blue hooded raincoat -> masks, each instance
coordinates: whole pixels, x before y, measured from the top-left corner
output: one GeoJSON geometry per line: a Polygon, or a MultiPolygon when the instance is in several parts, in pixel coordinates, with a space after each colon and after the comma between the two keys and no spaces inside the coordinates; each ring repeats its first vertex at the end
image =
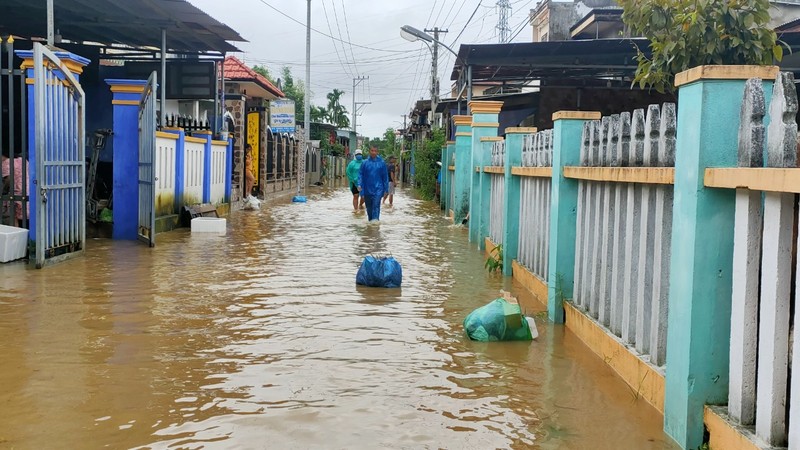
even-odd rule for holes
{"type": "Polygon", "coordinates": [[[358,178],[358,184],[361,188],[361,193],[364,197],[369,220],[379,220],[381,200],[385,192],[388,193],[389,187],[388,173],[386,165],[380,156],[373,158],[367,158],[361,165],[358,178]]]}

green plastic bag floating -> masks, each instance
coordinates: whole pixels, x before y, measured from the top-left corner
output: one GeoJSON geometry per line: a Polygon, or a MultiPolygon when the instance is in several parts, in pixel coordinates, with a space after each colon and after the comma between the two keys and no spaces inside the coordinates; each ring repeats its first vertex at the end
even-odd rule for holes
{"type": "Polygon", "coordinates": [[[538,335],[533,319],[525,317],[522,313],[519,304],[509,302],[503,298],[498,298],[490,303],[474,310],[465,319],[463,324],[469,338],[476,341],[488,342],[493,341],[522,341],[535,339],[538,335]]]}

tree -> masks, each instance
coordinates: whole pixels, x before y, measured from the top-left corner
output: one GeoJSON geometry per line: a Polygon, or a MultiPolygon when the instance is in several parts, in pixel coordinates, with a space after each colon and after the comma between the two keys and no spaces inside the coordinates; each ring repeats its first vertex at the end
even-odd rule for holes
{"type": "Polygon", "coordinates": [[[423,146],[415,152],[414,159],[415,174],[418,192],[421,197],[428,200],[433,199],[435,195],[437,175],[440,168],[436,163],[440,158],[445,139],[444,131],[440,128],[434,128],[431,133],[431,137],[425,141],[423,146]]]}
{"type": "Polygon", "coordinates": [[[310,120],[313,122],[321,122],[325,121],[328,114],[327,108],[310,105],[310,120]]]}
{"type": "Polygon", "coordinates": [[[347,128],[351,125],[347,116],[348,112],[341,104],[340,101],[341,97],[344,92],[338,89],[333,89],[333,91],[327,94],[328,103],[327,110],[327,117],[332,124],[339,128],[347,128]]]}
{"type": "Polygon", "coordinates": [[[252,70],[268,79],[271,83],[276,84],[276,80],[273,79],[270,73],[268,68],[266,66],[256,65],[251,68],[254,69],[252,70]]]}
{"type": "Polygon", "coordinates": [[[768,27],[770,1],[766,0],[617,0],[623,10],[622,20],[632,31],[647,38],[652,54],[649,58],[638,48],[638,65],[634,80],[641,87],[651,87],[662,93],[673,90],[675,74],[700,65],[744,64],[759,65],[773,65],[773,59],[780,61],[783,53],[782,48],[777,42],[776,33],[768,27]]]}
{"type": "Polygon", "coordinates": [[[283,77],[282,90],[288,99],[294,100],[296,112],[298,111],[302,112],[304,107],[304,101],[306,93],[304,83],[300,80],[294,80],[290,67],[284,66],[281,73],[283,77]]]}

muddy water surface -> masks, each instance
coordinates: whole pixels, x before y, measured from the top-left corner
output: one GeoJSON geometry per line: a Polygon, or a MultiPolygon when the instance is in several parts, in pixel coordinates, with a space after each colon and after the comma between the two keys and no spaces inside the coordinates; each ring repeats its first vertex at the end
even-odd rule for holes
{"type": "Polygon", "coordinates": [[[525,298],[526,293],[508,280],[486,274],[481,254],[468,244],[465,230],[450,226],[431,205],[398,194],[395,209],[383,212],[381,224],[367,224],[364,215],[353,215],[349,191],[309,192],[309,204],[269,203],[259,212],[237,211],[229,218],[227,236],[197,236],[183,229],[159,235],[155,249],[129,242],[91,241],[86,256],[38,271],[17,262],[0,266],[0,448],[225,448],[249,449],[276,448],[423,448],[674,449],[663,432],[659,414],[636,396],[572,335],[538,320],[540,336],[534,343],[476,343],[464,338],[461,322],[466,314],[496,297],[503,287],[525,298]],[[369,254],[393,254],[404,266],[402,290],[357,288],[353,280],[362,256],[369,254]]]}

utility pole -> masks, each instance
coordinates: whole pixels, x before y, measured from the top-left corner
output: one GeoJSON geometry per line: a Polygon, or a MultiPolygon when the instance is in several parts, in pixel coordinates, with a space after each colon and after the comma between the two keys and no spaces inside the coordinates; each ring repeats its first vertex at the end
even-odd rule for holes
{"type": "Polygon", "coordinates": [[[358,117],[358,105],[365,105],[370,102],[356,102],[356,88],[362,81],[370,79],[367,75],[367,77],[359,77],[353,78],[353,138],[355,141],[350,146],[354,153],[358,145],[358,131],[356,128],[356,117],[358,117]]]}
{"type": "Polygon", "coordinates": [[[353,115],[352,124],[355,142],[351,143],[351,148],[354,152],[357,147],[357,119],[358,113],[357,109],[358,105],[369,104],[369,102],[356,102],[356,88],[358,84],[362,81],[366,80],[370,77],[358,76],[360,77],[353,78],[353,106],[352,113],[353,115]]]}
{"type": "Polygon", "coordinates": [[[499,16],[497,28],[499,37],[499,43],[507,43],[510,35],[511,31],[508,24],[508,18],[510,14],[511,8],[509,0],[498,0],[496,4],[499,10],[499,16]]]}
{"type": "Polygon", "coordinates": [[[305,180],[305,155],[310,152],[311,147],[310,132],[311,125],[310,120],[310,85],[311,87],[310,74],[311,36],[311,0],[307,0],[306,47],[306,59],[305,86],[307,91],[304,97],[304,135],[305,145],[302,154],[298,155],[297,162],[298,166],[297,170],[298,176],[297,195],[299,196],[301,192],[301,187],[304,188],[305,180]]]}
{"type": "Polygon", "coordinates": [[[436,123],[436,109],[438,105],[439,86],[438,73],[438,55],[439,33],[447,33],[448,30],[439,29],[437,26],[432,29],[425,29],[424,32],[432,32],[434,37],[432,51],[432,62],[431,85],[431,126],[432,130],[436,123]]]}

